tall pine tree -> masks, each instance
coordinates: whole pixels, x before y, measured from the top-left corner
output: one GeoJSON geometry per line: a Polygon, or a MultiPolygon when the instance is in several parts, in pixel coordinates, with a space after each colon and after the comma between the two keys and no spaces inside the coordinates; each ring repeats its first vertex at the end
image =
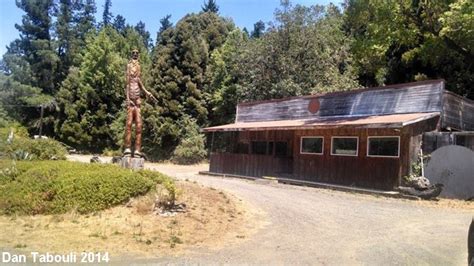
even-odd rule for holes
{"type": "Polygon", "coordinates": [[[219,8],[215,0],[207,0],[202,7],[202,11],[205,12],[207,12],[218,13],[219,9],[219,8]]]}
{"type": "Polygon", "coordinates": [[[160,19],[160,27],[158,32],[157,33],[156,42],[157,46],[160,41],[162,33],[173,26],[173,23],[170,21],[171,15],[169,14],[164,17],[160,19]]]}
{"type": "Polygon", "coordinates": [[[145,25],[145,23],[141,21],[140,20],[134,28],[140,35],[142,38],[144,44],[146,48],[151,48],[152,44],[152,39],[151,41],[150,33],[146,30],[145,25]]]}
{"type": "Polygon", "coordinates": [[[115,30],[120,33],[123,34],[125,33],[125,29],[127,25],[126,26],[126,21],[124,17],[121,15],[117,15],[114,20],[113,25],[112,25],[115,30]]]}
{"type": "Polygon", "coordinates": [[[113,17],[112,11],[111,13],[112,1],[110,0],[105,0],[104,8],[102,18],[102,26],[107,26],[111,24],[113,17]]]}
{"type": "Polygon", "coordinates": [[[26,60],[29,64],[33,77],[31,85],[41,88],[44,93],[51,95],[55,93],[55,73],[57,69],[59,60],[50,34],[53,26],[51,16],[54,5],[54,0],[17,0],[16,5],[27,13],[22,18],[22,24],[16,24],[15,26],[20,32],[20,40],[17,44],[18,51],[26,60]]]}
{"type": "Polygon", "coordinates": [[[59,0],[59,10],[57,15],[56,28],[57,42],[58,50],[58,54],[60,61],[56,78],[56,83],[61,82],[66,76],[70,66],[72,65],[74,55],[78,49],[79,42],[76,39],[76,34],[74,28],[74,8],[77,8],[77,5],[73,5],[72,0],[59,0]]]}
{"type": "Polygon", "coordinates": [[[264,22],[260,20],[254,24],[254,28],[252,32],[251,33],[251,37],[254,38],[259,38],[264,34],[265,28],[265,24],[264,22]]]}
{"type": "Polygon", "coordinates": [[[95,0],[79,0],[76,2],[77,8],[77,12],[75,18],[74,18],[76,26],[75,31],[78,37],[82,43],[85,43],[86,35],[94,29],[96,25],[95,14],[97,10],[96,9],[95,0]]]}
{"type": "Polygon", "coordinates": [[[209,98],[205,90],[207,68],[212,52],[224,43],[228,34],[234,27],[232,23],[212,12],[187,15],[177,23],[175,27],[165,31],[155,49],[151,76],[150,87],[156,91],[159,102],[155,111],[151,116],[145,117],[147,125],[155,129],[143,135],[149,135],[154,145],[143,145],[153,147],[152,153],[167,158],[182,137],[179,128],[174,121],[181,120],[185,115],[196,121],[201,126],[207,124],[208,110],[207,99],[209,98]]]}

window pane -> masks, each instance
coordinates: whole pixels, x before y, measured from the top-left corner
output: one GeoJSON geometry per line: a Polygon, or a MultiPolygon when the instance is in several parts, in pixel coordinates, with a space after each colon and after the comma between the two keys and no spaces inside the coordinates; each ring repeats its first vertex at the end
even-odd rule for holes
{"type": "Polygon", "coordinates": [[[333,138],[332,143],[332,154],[341,155],[357,155],[357,151],[358,139],[356,138],[333,138]]]}
{"type": "Polygon", "coordinates": [[[323,138],[318,137],[318,138],[309,137],[305,137],[301,139],[301,152],[304,153],[316,153],[321,154],[323,150],[323,138]]]}
{"type": "Polygon", "coordinates": [[[248,154],[249,146],[249,145],[245,143],[239,143],[241,142],[237,143],[237,145],[235,145],[235,148],[234,153],[241,154],[248,154]]]}
{"type": "Polygon", "coordinates": [[[274,142],[268,142],[268,155],[273,155],[273,152],[274,142]]]}
{"type": "Polygon", "coordinates": [[[280,157],[286,157],[288,154],[288,147],[287,142],[275,142],[275,156],[280,157]]]}
{"type": "Polygon", "coordinates": [[[252,154],[258,154],[265,155],[266,153],[266,145],[267,143],[263,141],[252,141],[252,154]]]}
{"type": "Polygon", "coordinates": [[[399,139],[398,137],[376,138],[371,138],[373,137],[369,138],[369,153],[367,154],[374,156],[393,156],[397,157],[398,155],[399,139]]]}

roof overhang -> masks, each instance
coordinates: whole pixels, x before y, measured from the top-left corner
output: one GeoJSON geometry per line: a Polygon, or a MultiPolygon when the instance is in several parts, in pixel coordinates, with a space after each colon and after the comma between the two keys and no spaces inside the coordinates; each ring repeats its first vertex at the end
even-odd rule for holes
{"type": "Polygon", "coordinates": [[[312,119],[296,120],[258,121],[260,122],[244,122],[228,124],[219,126],[209,127],[202,129],[203,132],[234,131],[253,131],[276,130],[314,129],[341,127],[372,128],[400,128],[432,118],[439,117],[440,113],[438,111],[433,113],[419,113],[393,114],[373,116],[329,117],[320,117],[312,119]]]}

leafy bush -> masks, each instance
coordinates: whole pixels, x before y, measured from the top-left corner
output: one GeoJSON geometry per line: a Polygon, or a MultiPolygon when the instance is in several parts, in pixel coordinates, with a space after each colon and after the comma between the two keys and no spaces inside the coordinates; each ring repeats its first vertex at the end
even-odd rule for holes
{"type": "Polygon", "coordinates": [[[132,197],[144,194],[154,188],[156,184],[163,184],[170,194],[175,195],[174,183],[170,178],[156,172],[148,171],[141,171],[135,172],[112,165],[96,164],[90,164],[62,161],[38,161],[34,162],[20,161],[13,165],[6,161],[0,161],[0,186],[0,213],[10,215],[15,214],[24,215],[64,213],[73,210],[83,213],[88,213],[101,210],[126,202],[132,197]]]}
{"type": "Polygon", "coordinates": [[[191,164],[198,163],[205,159],[207,154],[205,148],[205,139],[204,135],[199,132],[199,127],[196,122],[196,120],[188,117],[184,117],[180,122],[183,126],[183,138],[173,152],[172,161],[179,164],[191,164]]]}
{"type": "Polygon", "coordinates": [[[105,156],[120,156],[122,155],[122,151],[119,149],[116,150],[108,148],[106,148],[102,151],[102,155],[105,156]]]}
{"type": "Polygon", "coordinates": [[[62,143],[52,139],[32,139],[28,138],[28,134],[25,128],[15,124],[13,124],[7,127],[0,128],[0,154],[16,160],[49,160],[51,159],[62,160],[66,159],[67,149],[62,143]],[[11,138],[11,132],[13,132],[13,138],[11,138]]]}
{"type": "Polygon", "coordinates": [[[49,160],[53,159],[60,160],[65,160],[66,158],[67,151],[64,145],[57,141],[52,139],[37,139],[17,138],[12,142],[11,149],[14,151],[21,150],[32,154],[33,159],[42,160],[49,160]]]}

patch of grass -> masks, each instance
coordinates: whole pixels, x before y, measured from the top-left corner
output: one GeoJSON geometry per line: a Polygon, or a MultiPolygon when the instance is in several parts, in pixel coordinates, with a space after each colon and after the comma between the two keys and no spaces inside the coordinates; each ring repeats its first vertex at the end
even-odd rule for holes
{"type": "Polygon", "coordinates": [[[94,237],[99,238],[100,237],[99,233],[92,233],[88,235],[90,236],[88,237],[94,237]]]}
{"type": "Polygon", "coordinates": [[[178,236],[174,235],[173,234],[170,238],[169,243],[170,241],[170,247],[173,248],[177,245],[175,244],[182,244],[183,242],[178,236]]]}
{"type": "Polygon", "coordinates": [[[89,234],[89,237],[100,238],[104,240],[106,240],[108,238],[106,234],[104,233],[100,233],[97,232],[89,234]]]}
{"type": "MultiPolygon", "coordinates": [[[[161,184],[168,192],[170,200],[174,201],[176,197],[176,189],[172,179],[159,173],[145,170],[141,171],[131,171],[114,165],[96,164],[90,164],[62,161],[16,161],[16,170],[13,174],[5,175],[0,174],[0,214],[13,215],[60,214],[75,210],[80,214],[93,213],[126,202],[132,197],[144,194],[155,188],[157,184],[161,184]]],[[[11,162],[5,161],[0,161],[0,169],[11,162]]]]}
{"type": "Polygon", "coordinates": [[[13,247],[16,248],[25,248],[28,246],[25,244],[17,244],[13,247]]]}

